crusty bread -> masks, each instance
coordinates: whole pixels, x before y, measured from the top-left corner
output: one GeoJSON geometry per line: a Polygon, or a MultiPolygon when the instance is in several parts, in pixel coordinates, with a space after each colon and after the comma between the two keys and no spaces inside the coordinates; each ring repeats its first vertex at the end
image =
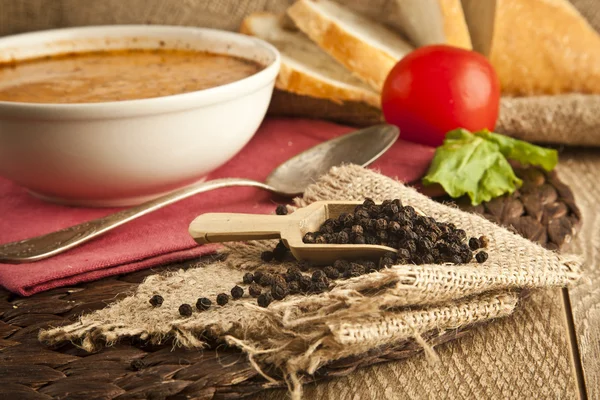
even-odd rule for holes
{"type": "MultiPolygon", "coordinates": [[[[471,41],[460,0],[438,0],[442,12],[444,33],[446,37],[446,44],[467,49],[472,49],[471,41]]],[[[491,0],[483,0],[487,2],[491,0]]]]}
{"type": "Polygon", "coordinates": [[[503,94],[516,95],[554,94],[570,92],[600,93],[600,36],[567,0],[497,0],[493,37],[490,55],[490,59],[498,74],[501,83],[503,94]]]}
{"type": "Polygon", "coordinates": [[[300,31],[293,31],[282,28],[281,23],[282,19],[278,15],[267,13],[254,13],[244,19],[240,29],[242,33],[258,37],[271,43],[280,51],[282,58],[281,69],[275,85],[278,89],[304,96],[330,100],[338,103],[349,102],[363,102],[375,107],[380,107],[380,97],[376,92],[353,75],[334,59],[322,50],[300,31]]]}
{"type": "Polygon", "coordinates": [[[389,72],[396,62],[413,50],[412,46],[396,33],[386,28],[381,24],[353,12],[338,4],[328,0],[299,0],[290,7],[287,12],[297,26],[324,50],[379,92],[389,72]]]}
{"type": "MultiPolygon", "coordinates": [[[[378,21],[384,21],[407,37],[411,44],[417,47],[434,44],[446,44],[471,50],[471,42],[460,0],[395,0],[395,7],[390,9],[388,13],[374,19],[378,21]]],[[[372,11],[367,15],[373,15],[372,11]]]]}

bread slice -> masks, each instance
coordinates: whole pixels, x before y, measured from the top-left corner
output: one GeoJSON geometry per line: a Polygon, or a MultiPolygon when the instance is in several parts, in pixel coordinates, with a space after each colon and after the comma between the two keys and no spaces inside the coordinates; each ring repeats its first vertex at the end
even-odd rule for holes
{"type": "MultiPolygon", "coordinates": [[[[389,10],[388,15],[374,18],[378,21],[383,20],[408,38],[412,44],[418,47],[433,44],[446,44],[471,50],[471,42],[460,0],[395,0],[395,7],[389,10]]],[[[370,11],[368,15],[374,15],[370,11]]]]}
{"type": "Polygon", "coordinates": [[[253,13],[243,20],[240,31],[246,34],[258,37],[271,43],[280,51],[282,59],[280,72],[276,82],[276,87],[282,90],[304,96],[322,99],[327,99],[337,103],[350,102],[363,102],[374,107],[380,107],[380,95],[353,75],[334,59],[322,50],[300,31],[293,31],[282,27],[280,16],[268,13],[253,13]]]}
{"type": "Polygon", "coordinates": [[[516,95],[555,94],[571,92],[600,93],[600,36],[567,0],[502,0],[497,2],[491,48],[489,57],[499,76],[503,94],[516,95]]]}
{"type": "Polygon", "coordinates": [[[381,24],[351,11],[343,6],[328,0],[299,0],[287,9],[287,13],[301,30],[305,33],[324,50],[379,92],[389,72],[396,63],[414,48],[398,34],[385,27],[381,24]]]}

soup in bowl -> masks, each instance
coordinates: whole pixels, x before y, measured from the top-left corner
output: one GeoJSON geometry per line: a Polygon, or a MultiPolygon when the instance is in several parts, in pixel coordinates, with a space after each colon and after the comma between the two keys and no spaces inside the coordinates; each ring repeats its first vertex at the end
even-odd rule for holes
{"type": "Polygon", "coordinates": [[[135,204],[196,181],[232,158],[251,138],[264,118],[272,93],[280,62],[277,50],[262,40],[235,33],[201,28],[159,26],[104,26],[53,30],[0,38],[0,174],[26,188],[36,196],[52,201],[69,204],[99,206],[118,206],[135,204]]]}

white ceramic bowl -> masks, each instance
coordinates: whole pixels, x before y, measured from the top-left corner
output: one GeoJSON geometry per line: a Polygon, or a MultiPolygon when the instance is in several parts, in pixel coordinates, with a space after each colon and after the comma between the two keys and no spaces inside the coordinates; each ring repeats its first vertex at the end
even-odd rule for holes
{"type": "Polygon", "coordinates": [[[256,61],[267,67],[252,76],[221,86],[183,94],[147,99],[113,102],[78,104],[47,104],[0,102],[0,174],[30,190],[33,194],[48,200],[67,204],[95,206],[118,206],[135,204],[196,181],[232,158],[253,136],[265,115],[280,66],[280,55],[274,47],[259,39],[235,33],[203,28],[134,25],[130,26],[106,26],[60,29],[23,34],[0,38],[0,62],[75,51],[134,48],[184,48],[232,55],[256,61]]]}

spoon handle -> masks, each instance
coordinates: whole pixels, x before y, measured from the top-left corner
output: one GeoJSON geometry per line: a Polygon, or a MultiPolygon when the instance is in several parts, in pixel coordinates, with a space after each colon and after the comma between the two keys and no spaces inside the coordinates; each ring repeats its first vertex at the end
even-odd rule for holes
{"type": "Polygon", "coordinates": [[[274,188],[261,182],[240,178],[223,178],[195,184],[178,190],[141,204],[98,219],[92,220],[51,233],[15,242],[0,245],[0,262],[17,264],[45,259],[64,252],[88,241],[113,229],[128,222],[166,206],[199,193],[221,188],[239,186],[249,186],[256,187],[273,192],[277,192],[274,188]]]}
{"type": "Polygon", "coordinates": [[[191,223],[189,227],[189,232],[192,238],[199,244],[266,239],[272,239],[279,238],[283,229],[290,224],[290,216],[248,214],[232,213],[206,213],[195,218],[191,223]]]}

